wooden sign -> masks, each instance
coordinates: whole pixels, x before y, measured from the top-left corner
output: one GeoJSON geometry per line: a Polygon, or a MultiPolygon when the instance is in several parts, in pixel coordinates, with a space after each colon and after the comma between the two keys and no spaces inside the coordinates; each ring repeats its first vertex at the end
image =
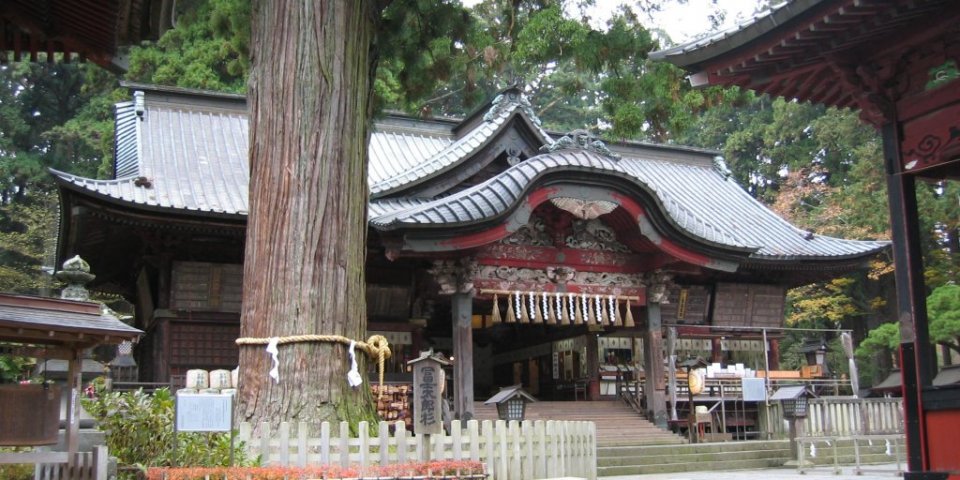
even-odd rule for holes
{"type": "Polygon", "coordinates": [[[442,406],[441,388],[443,379],[442,365],[438,362],[427,359],[413,364],[414,383],[413,387],[414,417],[413,425],[415,434],[437,434],[443,432],[442,406]]]}

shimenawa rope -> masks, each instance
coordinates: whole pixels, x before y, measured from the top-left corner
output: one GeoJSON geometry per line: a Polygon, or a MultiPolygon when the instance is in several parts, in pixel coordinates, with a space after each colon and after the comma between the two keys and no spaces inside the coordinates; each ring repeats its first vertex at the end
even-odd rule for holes
{"type": "MultiPolygon", "coordinates": [[[[385,360],[391,356],[391,352],[387,339],[381,335],[372,335],[366,342],[360,341],[356,342],[356,347],[364,351],[368,356],[377,360],[378,364],[379,383],[378,396],[382,395],[383,388],[385,360]]],[[[307,334],[305,335],[298,335],[279,337],[277,344],[304,343],[309,342],[332,343],[340,343],[349,346],[352,340],[346,337],[338,335],[327,335],[307,334]]],[[[236,339],[235,343],[240,346],[251,345],[268,345],[271,338],[260,338],[244,337],[236,339]]]]}

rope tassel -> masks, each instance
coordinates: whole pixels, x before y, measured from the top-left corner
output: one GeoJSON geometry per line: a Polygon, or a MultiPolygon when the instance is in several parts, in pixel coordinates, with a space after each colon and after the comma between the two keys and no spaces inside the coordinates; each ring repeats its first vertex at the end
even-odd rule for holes
{"type": "Polygon", "coordinates": [[[530,309],[531,309],[530,314],[532,323],[543,323],[543,313],[541,311],[539,303],[536,298],[536,294],[530,291],[529,295],[530,309]]]}
{"type": "Polygon", "coordinates": [[[491,315],[491,324],[497,324],[502,322],[501,317],[498,297],[495,293],[493,300],[493,307],[491,315]]]}
{"type": "Polygon", "coordinates": [[[624,321],[624,327],[635,327],[635,323],[633,318],[631,309],[630,300],[627,300],[626,305],[626,311],[624,321]]]}
{"type": "Polygon", "coordinates": [[[520,323],[530,323],[530,317],[528,313],[527,308],[521,294],[519,292],[515,295],[517,296],[517,302],[519,306],[518,309],[520,314],[519,317],[520,323]]]}
{"type": "Polygon", "coordinates": [[[513,300],[513,295],[509,295],[507,301],[508,304],[507,311],[506,323],[516,323],[516,317],[514,305],[515,303],[513,300]]]}

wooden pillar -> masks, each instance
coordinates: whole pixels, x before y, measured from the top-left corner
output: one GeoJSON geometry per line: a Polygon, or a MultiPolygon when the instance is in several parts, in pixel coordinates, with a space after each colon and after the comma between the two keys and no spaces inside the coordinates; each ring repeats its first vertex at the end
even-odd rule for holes
{"type": "Polygon", "coordinates": [[[455,417],[462,420],[468,420],[473,418],[474,387],[473,374],[473,365],[472,316],[472,305],[473,297],[472,293],[457,292],[451,297],[453,321],[454,389],[454,409],[455,417]]]}
{"type": "Polygon", "coordinates": [[[587,393],[588,399],[593,401],[600,400],[599,354],[598,335],[589,331],[586,335],[586,358],[584,359],[587,370],[587,393]]]}
{"type": "Polygon", "coordinates": [[[722,363],[723,358],[722,347],[722,338],[711,338],[711,362],[716,363],[722,363]]]}
{"type": "Polygon", "coordinates": [[[768,357],[768,364],[770,370],[779,370],[780,368],[779,359],[780,361],[780,352],[779,339],[772,338],[768,340],[769,344],[768,357]]]}
{"type": "Polygon", "coordinates": [[[644,368],[646,376],[644,391],[646,399],[646,406],[648,419],[654,422],[658,427],[667,428],[668,418],[666,407],[666,394],[665,390],[662,339],[662,330],[660,304],[656,302],[649,302],[646,307],[646,328],[644,334],[644,350],[645,364],[644,368]]]}
{"type": "Polygon", "coordinates": [[[925,457],[922,395],[922,388],[931,384],[935,367],[931,361],[923,268],[915,178],[903,171],[900,147],[900,132],[897,120],[893,118],[881,127],[891,223],[892,250],[895,268],[894,272],[897,297],[897,314],[901,339],[900,360],[904,405],[904,420],[907,443],[907,460],[909,472],[921,472],[925,467],[925,457]]]}

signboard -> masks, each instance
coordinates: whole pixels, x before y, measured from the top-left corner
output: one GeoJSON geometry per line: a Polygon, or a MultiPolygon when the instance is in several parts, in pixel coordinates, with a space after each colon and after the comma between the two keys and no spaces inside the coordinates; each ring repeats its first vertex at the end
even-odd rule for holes
{"type": "Polygon", "coordinates": [[[743,401],[766,401],[766,395],[765,378],[742,378],[742,383],[743,401]]]}
{"type": "Polygon", "coordinates": [[[186,394],[176,393],[176,412],[175,427],[178,432],[232,432],[233,400],[233,394],[186,394]]]}
{"type": "Polygon", "coordinates": [[[560,377],[559,358],[559,352],[552,352],[552,378],[557,381],[560,377]]]}
{"type": "Polygon", "coordinates": [[[413,388],[414,418],[413,425],[415,434],[437,434],[443,432],[441,385],[443,381],[442,365],[430,358],[413,364],[413,371],[414,383],[413,388]]]}

